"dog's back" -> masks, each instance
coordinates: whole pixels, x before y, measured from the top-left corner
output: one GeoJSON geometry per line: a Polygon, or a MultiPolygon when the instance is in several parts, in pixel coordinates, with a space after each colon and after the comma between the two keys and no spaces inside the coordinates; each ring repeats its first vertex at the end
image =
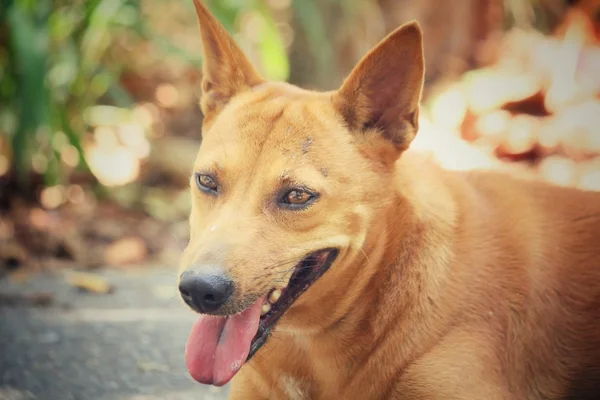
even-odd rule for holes
{"type": "Polygon", "coordinates": [[[462,300],[466,318],[483,319],[475,323],[489,341],[480,345],[493,347],[501,370],[488,372],[505,375],[507,394],[521,398],[559,398],[600,399],[600,193],[588,192],[513,177],[504,173],[486,172],[459,173],[450,187],[457,202],[459,220],[454,240],[452,268],[459,272],[455,276],[457,298],[462,300]]]}

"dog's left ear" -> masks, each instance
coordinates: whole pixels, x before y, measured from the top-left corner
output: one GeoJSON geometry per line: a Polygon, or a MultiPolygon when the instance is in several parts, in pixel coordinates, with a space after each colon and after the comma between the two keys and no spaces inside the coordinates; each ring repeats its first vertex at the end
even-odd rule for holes
{"type": "Polygon", "coordinates": [[[235,95],[263,82],[261,78],[242,50],[222,25],[211,13],[201,0],[193,0],[199,22],[203,51],[203,72],[201,106],[205,119],[208,120],[217,115],[220,111],[235,95]]]}
{"type": "Polygon", "coordinates": [[[343,117],[351,132],[364,133],[375,129],[400,152],[408,147],[418,131],[418,114],[424,76],[424,62],[421,30],[417,22],[409,22],[390,34],[365,56],[354,69],[338,91],[333,96],[334,107],[343,117]]]}

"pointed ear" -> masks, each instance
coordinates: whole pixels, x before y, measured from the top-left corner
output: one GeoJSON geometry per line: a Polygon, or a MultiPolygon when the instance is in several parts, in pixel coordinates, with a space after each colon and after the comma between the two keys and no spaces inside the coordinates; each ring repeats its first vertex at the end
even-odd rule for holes
{"type": "Polygon", "coordinates": [[[344,119],[352,132],[365,132],[371,130],[376,130],[395,146],[399,152],[407,148],[418,130],[418,114],[424,76],[424,61],[422,45],[422,34],[418,23],[414,21],[402,26],[385,38],[360,61],[333,97],[334,106],[344,119]]]}
{"type": "Polygon", "coordinates": [[[203,70],[201,106],[205,119],[208,120],[217,115],[233,96],[263,82],[263,80],[240,48],[226,30],[211,13],[201,0],[193,0],[199,22],[203,49],[203,70]]]}

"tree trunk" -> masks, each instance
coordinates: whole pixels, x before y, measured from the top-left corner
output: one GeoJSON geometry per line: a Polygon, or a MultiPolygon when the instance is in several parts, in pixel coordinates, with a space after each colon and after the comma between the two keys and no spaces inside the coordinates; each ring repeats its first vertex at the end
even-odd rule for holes
{"type": "Polygon", "coordinates": [[[374,0],[370,1],[355,2],[358,9],[350,15],[344,13],[344,8],[338,2],[318,2],[325,23],[328,37],[322,41],[333,41],[331,46],[334,50],[334,65],[328,67],[328,72],[317,62],[314,55],[319,49],[314,49],[307,37],[305,30],[296,17],[293,22],[296,35],[291,54],[291,81],[304,86],[316,86],[322,89],[331,89],[338,86],[351,69],[363,55],[386,35],[404,23],[416,19],[422,26],[424,33],[424,46],[426,61],[426,82],[447,78],[455,77],[473,66],[487,62],[482,57],[481,44],[492,34],[501,30],[504,18],[502,0],[459,0],[444,2],[437,0],[374,0]]]}

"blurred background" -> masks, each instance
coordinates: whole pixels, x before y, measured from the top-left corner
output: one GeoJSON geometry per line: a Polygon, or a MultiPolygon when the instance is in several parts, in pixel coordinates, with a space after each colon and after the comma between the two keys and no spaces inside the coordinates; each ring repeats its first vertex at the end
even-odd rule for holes
{"type": "MultiPolygon", "coordinates": [[[[0,307],[46,307],[55,305],[61,293],[113,294],[117,283],[128,281],[120,276],[134,266],[174,267],[187,240],[188,180],[192,163],[201,141],[202,116],[198,107],[202,57],[197,23],[191,0],[3,0],[0,4],[0,278],[0,307]],[[42,283],[49,272],[62,274],[61,283],[42,283]]],[[[440,163],[450,169],[493,168],[519,169],[524,176],[600,191],[600,0],[457,0],[450,2],[423,0],[205,0],[266,78],[284,80],[312,89],[335,89],[364,53],[402,23],[416,18],[423,26],[427,73],[420,132],[414,146],[428,152],[440,163]]],[[[173,271],[165,280],[170,285],[175,280],[173,271]]],[[[70,303],[89,301],[68,296],[70,303]]]]}
{"type": "MultiPolygon", "coordinates": [[[[197,23],[191,1],[127,0],[8,0],[2,2],[0,26],[0,258],[6,268],[50,268],[67,264],[80,268],[148,262],[174,264],[187,236],[188,175],[201,139],[202,116],[198,106],[202,59],[197,23]]],[[[214,0],[207,3],[265,76],[310,88],[335,89],[363,54],[393,29],[411,19],[418,19],[424,28],[427,71],[421,134],[415,146],[431,151],[443,163],[455,169],[494,165],[516,167],[561,184],[600,190],[600,100],[600,0],[462,0],[446,4],[432,0],[214,0]]]]}

